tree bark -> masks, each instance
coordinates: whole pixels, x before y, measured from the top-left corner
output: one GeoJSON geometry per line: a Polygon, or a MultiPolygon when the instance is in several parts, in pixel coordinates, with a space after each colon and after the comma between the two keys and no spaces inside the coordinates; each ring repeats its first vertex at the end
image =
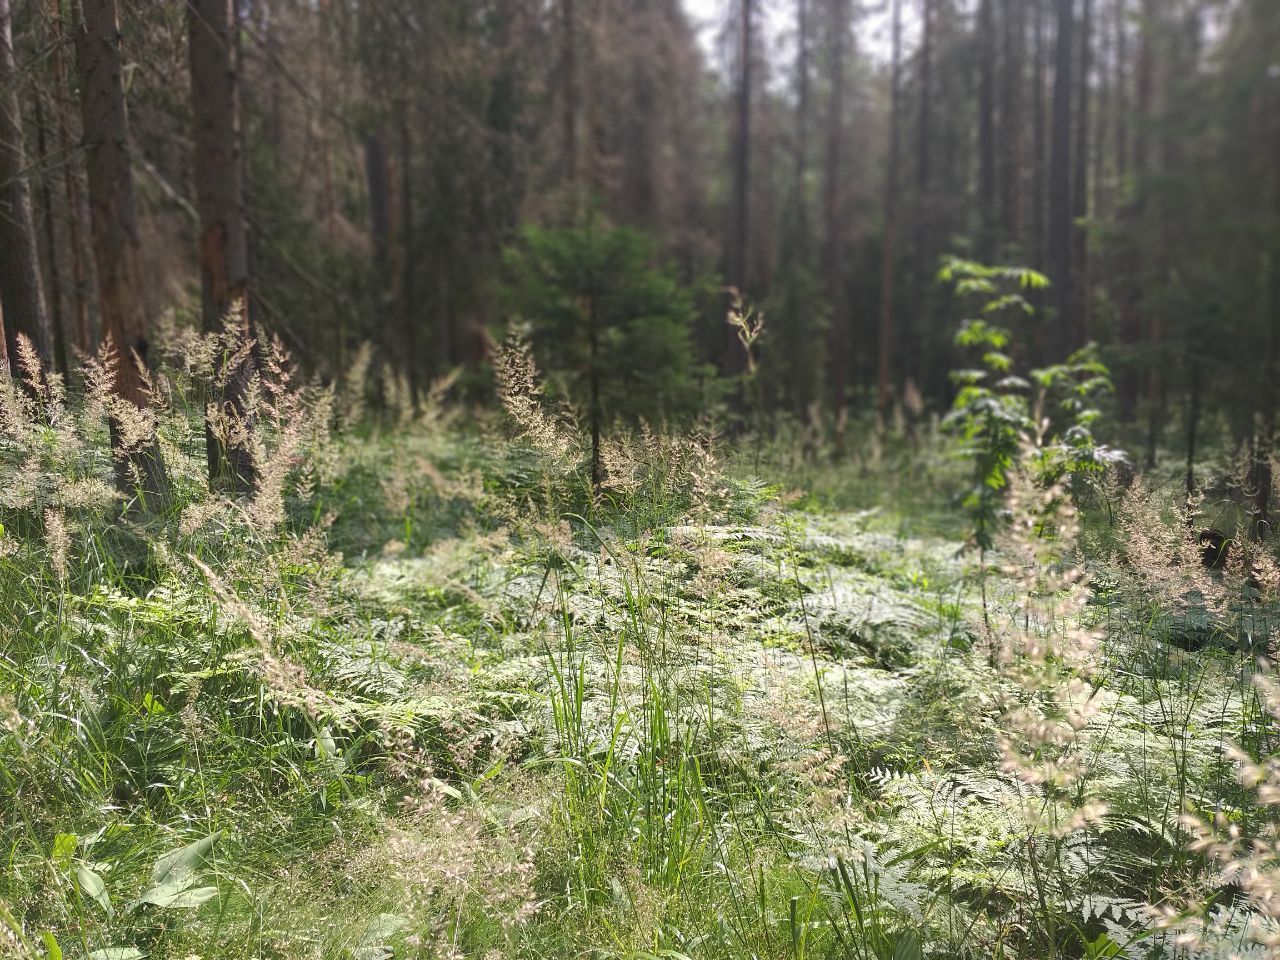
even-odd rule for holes
{"type": "Polygon", "coordinates": [[[1074,17],[1073,0],[1058,0],[1051,155],[1050,162],[1048,264],[1052,283],[1051,298],[1056,315],[1053,319],[1058,333],[1054,340],[1055,351],[1063,355],[1079,346],[1077,319],[1073,314],[1073,291],[1071,261],[1071,114],[1074,17]]]}
{"type": "Polygon", "coordinates": [[[811,0],[797,0],[797,28],[795,142],[793,184],[791,207],[793,227],[784,254],[792,261],[807,265],[809,253],[809,201],[807,185],[809,154],[809,140],[811,97],[810,56],[811,28],[810,24],[811,0]]]}
{"type": "Polygon", "coordinates": [[[1023,0],[1003,0],[1003,40],[1004,66],[1002,110],[1003,191],[1001,201],[1004,241],[1020,247],[1024,232],[1024,82],[1024,64],[1026,36],[1025,10],[1023,0]]]}
{"type": "MultiPolygon", "coordinates": [[[[726,239],[726,285],[745,299],[748,293],[748,267],[750,251],[750,192],[752,137],[752,116],[755,0],[740,0],[738,85],[734,100],[733,134],[731,163],[732,177],[728,235],[726,239]]],[[[721,335],[724,372],[731,375],[741,374],[746,368],[745,356],[731,328],[726,323],[721,335]]]]}
{"type": "Polygon", "coordinates": [[[994,235],[996,218],[995,115],[995,79],[996,57],[994,0],[981,0],[978,15],[979,89],[978,108],[979,164],[978,201],[979,209],[979,253],[984,260],[992,260],[995,248],[994,235]]]}
{"type": "Polygon", "coordinates": [[[734,138],[732,165],[732,195],[731,230],[729,241],[728,283],[745,296],[750,230],[749,197],[751,157],[751,127],[752,113],[754,0],[740,0],[741,8],[738,90],[735,99],[734,138]]]}
{"type": "Polygon", "coordinates": [[[1076,299],[1070,308],[1078,319],[1081,343],[1090,341],[1092,334],[1089,290],[1088,231],[1081,223],[1089,214],[1089,168],[1090,76],[1092,65],[1092,0],[1082,0],[1082,11],[1080,21],[1080,74],[1078,83],[1074,182],[1071,195],[1072,205],[1073,268],[1074,274],[1073,289],[1076,299]]]}
{"type": "MultiPolygon", "coordinates": [[[[76,347],[83,354],[88,354],[92,347],[90,332],[89,303],[89,278],[83,240],[82,216],[83,198],[77,164],[68,162],[63,165],[64,192],[67,211],[67,228],[71,259],[76,347]]],[[[49,22],[51,27],[51,62],[53,70],[55,95],[53,105],[59,149],[65,157],[70,157],[73,149],[67,118],[63,105],[69,94],[70,85],[63,50],[65,27],[60,0],[50,0],[49,22]]]]}
{"type": "Polygon", "coordinates": [[[562,161],[564,165],[564,179],[570,190],[571,216],[576,218],[579,174],[578,161],[578,134],[580,107],[577,47],[577,18],[574,0],[560,0],[561,38],[561,89],[562,161]]]}
{"type": "Polygon", "coordinates": [[[400,159],[399,222],[398,254],[396,265],[396,293],[397,311],[404,353],[403,360],[411,396],[416,396],[418,389],[417,335],[415,305],[414,275],[416,246],[414,228],[412,188],[412,141],[407,117],[408,105],[401,103],[397,112],[397,121],[400,159]]]}
{"type": "Polygon", "coordinates": [[[920,93],[917,174],[920,202],[927,207],[932,178],[931,164],[932,144],[932,87],[934,12],[935,0],[922,0],[922,26],[919,75],[920,93]]]}
{"type": "Polygon", "coordinates": [[[877,409],[882,418],[887,415],[891,393],[891,354],[893,323],[892,313],[895,266],[899,184],[901,53],[901,0],[892,0],[892,36],[889,147],[885,201],[885,217],[881,280],[877,362],[877,409]]]}
{"type": "MultiPolygon", "coordinates": [[[[82,123],[86,149],[92,242],[97,272],[103,334],[119,353],[114,386],[119,397],[137,409],[138,424],[147,421],[150,398],[144,372],[148,351],[139,236],[130,153],[117,4],[116,0],[92,0],[81,5],[81,21],[75,33],[76,60],[80,83],[82,123]]],[[[138,493],[144,508],[161,504],[168,498],[169,486],[164,464],[152,430],[150,438],[135,439],[146,430],[112,419],[112,435],[117,483],[124,493],[138,493]]]]}
{"type": "Polygon", "coordinates": [[[259,479],[250,439],[255,413],[247,403],[251,384],[258,373],[255,352],[240,349],[252,338],[248,300],[248,248],[244,209],[244,193],[235,44],[236,21],[231,0],[186,0],[194,125],[194,175],[197,209],[199,213],[203,327],[206,333],[219,331],[230,318],[233,354],[218,360],[221,367],[235,360],[235,369],[219,369],[213,373],[224,386],[213,391],[218,415],[207,424],[206,435],[210,483],[242,493],[254,493],[259,479]],[[227,425],[239,437],[231,443],[227,425]]]}
{"type": "Polygon", "coordinates": [[[831,0],[831,52],[830,56],[831,84],[827,130],[824,200],[826,222],[824,260],[825,287],[831,313],[828,335],[828,368],[833,411],[838,428],[845,415],[847,401],[848,333],[844,308],[843,233],[844,224],[841,179],[844,125],[845,81],[845,56],[849,27],[849,0],[831,0]]]}
{"type": "Polygon", "coordinates": [[[40,180],[40,204],[43,213],[42,224],[44,228],[47,266],[49,277],[49,316],[54,345],[54,353],[57,369],[65,378],[71,370],[70,355],[66,338],[62,304],[62,281],[58,253],[53,196],[48,171],[52,165],[49,153],[45,111],[42,92],[37,92],[34,102],[37,139],[37,156],[40,167],[45,173],[40,180]]]}
{"type": "Polygon", "coordinates": [[[18,91],[20,79],[13,44],[10,0],[0,0],[0,292],[6,312],[6,330],[8,353],[14,363],[19,362],[16,347],[18,336],[24,336],[29,339],[46,371],[54,369],[54,339],[41,276],[29,181],[30,172],[25,151],[18,91]]]}

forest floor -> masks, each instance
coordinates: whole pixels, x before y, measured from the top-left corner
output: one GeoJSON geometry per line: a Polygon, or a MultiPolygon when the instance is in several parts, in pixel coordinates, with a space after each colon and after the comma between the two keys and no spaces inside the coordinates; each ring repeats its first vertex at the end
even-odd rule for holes
{"type": "MultiPolygon", "coordinates": [[[[343,477],[308,501],[321,526],[257,542],[240,518],[203,507],[147,531],[129,523],[62,548],[63,573],[36,572],[24,547],[4,557],[3,615],[20,628],[0,642],[1,745],[0,950],[27,957],[139,958],[744,957],[1159,956],[1169,936],[1155,931],[1156,905],[1222,898],[1210,913],[1218,947],[1184,947],[1197,956],[1251,955],[1245,928],[1259,917],[1203,852],[1190,852],[1180,817],[1186,808],[1238,810],[1239,797],[1225,745],[1262,725],[1249,654],[1224,643],[1188,656],[1183,640],[1219,629],[1203,614],[1170,616],[1121,603],[1114,564],[1097,559],[1093,603],[1074,615],[1103,637],[1100,667],[1086,678],[1090,709],[1069,746],[1076,771],[1059,786],[1018,775],[1008,762],[1009,706],[1032,699],[989,640],[992,622],[1026,616],[1014,581],[978,568],[945,501],[928,514],[881,482],[876,506],[847,510],[848,497],[788,496],[758,480],[724,478],[715,515],[672,515],[639,497],[591,517],[532,509],[539,483],[526,458],[504,456],[476,436],[413,430],[345,443],[343,477]]],[[[1235,607],[1220,618],[1234,631],[1268,632],[1235,607]]],[[[937,495],[917,468],[917,495],[937,495]]]]}

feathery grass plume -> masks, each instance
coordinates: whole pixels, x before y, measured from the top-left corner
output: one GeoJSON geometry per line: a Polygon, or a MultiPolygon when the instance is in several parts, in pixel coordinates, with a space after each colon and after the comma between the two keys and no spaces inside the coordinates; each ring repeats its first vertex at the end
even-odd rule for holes
{"type": "Polygon", "coordinates": [[[311,684],[304,666],[277,652],[280,645],[271,621],[240,598],[234,587],[226,582],[208,565],[192,554],[186,557],[200,572],[220,603],[223,611],[240,621],[257,645],[255,668],[262,685],[276,704],[298,710],[314,724],[320,724],[339,714],[338,704],[329,694],[311,684]]]}
{"type": "Polygon", "coordinates": [[[1057,941],[1059,917],[1055,906],[1054,878],[1063,876],[1066,851],[1107,814],[1107,806],[1093,794],[1088,778],[1088,727],[1098,708],[1097,690],[1089,684],[1100,634],[1089,627],[1084,611],[1088,600],[1088,580],[1074,558],[1081,525],[1077,510],[1064,485],[1039,486],[1026,465],[1034,459],[1027,451],[1010,477],[1010,521],[999,542],[1007,575],[1016,585],[1016,608],[992,623],[993,656],[1003,674],[1014,682],[1013,694],[1004,694],[996,744],[1003,771],[1017,781],[1020,789],[1005,798],[1026,828],[1023,849],[1029,885],[1036,893],[1040,924],[1047,942],[1057,941]]]}
{"type": "Polygon", "coordinates": [[[416,401],[407,376],[403,372],[398,371],[389,364],[384,364],[379,379],[381,390],[383,405],[394,423],[402,427],[414,421],[417,412],[416,401]]]}
{"type": "Polygon", "coordinates": [[[26,385],[31,395],[42,405],[47,399],[48,389],[41,361],[33,344],[26,334],[20,332],[16,336],[16,349],[21,378],[26,385]]]}
{"type": "Polygon", "coordinates": [[[604,476],[602,486],[625,497],[631,496],[641,489],[644,482],[642,472],[644,464],[642,459],[636,454],[634,438],[626,435],[613,435],[602,439],[600,450],[602,467],[604,476]]]}
{"type": "Polygon", "coordinates": [[[6,368],[0,371],[0,434],[20,444],[24,443],[37,425],[34,401],[21,386],[19,381],[11,376],[6,368]]]}
{"type": "Polygon", "coordinates": [[[116,393],[115,385],[120,362],[136,362],[136,357],[121,358],[114,344],[106,337],[97,357],[100,363],[97,373],[106,375],[105,381],[91,383],[90,391],[95,400],[92,408],[105,413],[115,433],[118,457],[125,457],[143,451],[153,442],[156,435],[156,414],[152,407],[140,408],[116,393]]]}
{"type": "Polygon", "coordinates": [[[440,434],[456,420],[457,410],[446,403],[448,396],[460,379],[464,371],[462,367],[458,367],[430,382],[425,393],[417,399],[418,410],[416,422],[419,427],[432,434],[440,434]]]}
{"type": "Polygon", "coordinates": [[[316,394],[295,387],[291,357],[278,337],[270,337],[260,352],[259,371],[253,396],[255,428],[248,441],[258,485],[253,501],[247,506],[247,515],[255,526],[264,531],[276,529],[284,521],[286,495],[290,479],[309,466],[311,453],[323,451],[329,441],[329,406],[323,399],[326,394],[322,390],[317,401],[316,394]]]}
{"type": "MultiPolygon", "coordinates": [[[[1280,815],[1280,751],[1257,757],[1239,745],[1229,743],[1224,752],[1253,805],[1242,809],[1217,810],[1210,815],[1189,809],[1180,820],[1191,838],[1189,849],[1207,858],[1217,869],[1216,885],[1223,888],[1238,887],[1250,911],[1246,935],[1269,958],[1280,958],[1280,815]]],[[[1177,946],[1190,951],[1199,948],[1211,950],[1221,943],[1224,933],[1221,921],[1207,902],[1190,904],[1181,910],[1169,905],[1162,911],[1161,926],[1175,932],[1177,946]]],[[[1273,722],[1280,722],[1280,679],[1269,662],[1261,660],[1254,681],[1261,704],[1273,722]]],[[[1277,747],[1274,735],[1269,738],[1271,749],[1277,747]]]]}
{"type": "Polygon", "coordinates": [[[695,518],[705,518],[711,515],[723,500],[724,488],[715,452],[714,434],[705,422],[687,438],[690,515],[695,518]]]}
{"type": "Polygon", "coordinates": [[[366,341],[360,344],[353,357],[351,363],[341,377],[336,402],[339,429],[349,431],[364,420],[367,410],[367,398],[369,386],[369,374],[372,366],[374,353],[372,344],[366,341]]]}
{"type": "Polygon", "coordinates": [[[1225,614],[1238,591],[1230,578],[1217,579],[1205,569],[1201,561],[1202,548],[1197,539],[1195,520],[1199,512],[1200,495],[1192,496],[1171,523],[1162,512],[1159,498],[1153,495],[1142,478],[1138,478],[1124,494],[1118,509],[1123,535],[1123,557],[1139,588],[1132,598],[1141,607],[1148,607],[1153,603],[1166,609],[1180,612],[1200,603],[1217,615],[1225,614]]]}
{"type": "Polygon", "coordinates": [[[71,545],[63,515],[58,509],[46,509],[44,516],[44,539],[50,562],[60,585],[65,588],[68,575],[68,561],[71,545]]]}
{"type": "Polygon", "coordinates": [[[498,396],[506,412],[518,428],[520,438],[554,461],[568,462],[577,460],[578,439],[574,433],[545,410],[537,369],[530,344],[518,331],[512,330],[502,344],[494,348],[494,366],[498,396]]]}

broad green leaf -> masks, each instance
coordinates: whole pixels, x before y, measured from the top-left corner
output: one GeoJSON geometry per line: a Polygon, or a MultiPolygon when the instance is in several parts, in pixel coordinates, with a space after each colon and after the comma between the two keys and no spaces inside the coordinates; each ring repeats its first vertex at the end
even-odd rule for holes
{"type": "Polygon", "coordinates": [[[141,960],[147,955],[136,948],[112,947],[90,952],[87,956],[87,960],[141,960]]]}
{"type": "Polygon", "coordinates": [[[131,911],[144,903],[163,908],[197,907],[217,895],[217,888],[207,887],[192,891],[188,890],[196,881],[196,869],[204,863],[222,832],[220,831],[171,852],[158,860],[152,872],[152,886],[127,907],[131,911]]]}
{"type": "Polygon", "coordinates": [[[219,891],[217,887],[208,886],[186,890],[169,899],[168,902],[155,905],[171,908],[193,908],[198,907],[217,897],[219,891]]]}
{"type": "Polygon", "coordinates": [[[64,867],[69,864],[77,848],[79,841],[77,834],[65,833],[58,833],[55,838],[52,850],[52,857],[56,863],[64,867]]]}
{"type": "Polygon", "coordinates": [[[63,960],[63,954],[55,936],[51,931],[44,931],[41,935],[41,939],[45,945],[47,952],[47,960],[63,960]]]}
{"type": "Polygon", "coordinates": [[[405,928],[408,920],[400,915],[389,913],[382,913],[374,917],[369,923],[356,946],[351,950],[353,960],[386,960],[394,955],[393,949],[385,942],[405,928]]]}
{"type": "MultiPolygon", "coordinates": [[[[159,859],[153,868],[152,879],[153,885],[158,886],[169,882],[174,875],[189,876],[206,861],[215,843],[222,835],[222,830],[169,853],[159,859]]],[[[189,879],[185,886],[191,885],[189,879]]]]}
{"type": "Polygon", "coordinates": [[[115,914],[103,881],[99,875],[87,867],[81,866],[76,869],[75,875],[77,884],[82,893],[99,904],[110,918],[115,914]]]}

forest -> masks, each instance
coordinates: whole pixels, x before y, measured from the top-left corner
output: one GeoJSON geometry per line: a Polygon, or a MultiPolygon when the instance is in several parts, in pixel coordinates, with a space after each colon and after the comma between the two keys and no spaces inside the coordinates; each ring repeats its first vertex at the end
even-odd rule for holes
{"type": "Polygon", "coordinates": [[[0,957],[18,960],[745,960],[1280,960],[1280,560],[1280,53],[1278,0],[0,0],[0,957]]]}

